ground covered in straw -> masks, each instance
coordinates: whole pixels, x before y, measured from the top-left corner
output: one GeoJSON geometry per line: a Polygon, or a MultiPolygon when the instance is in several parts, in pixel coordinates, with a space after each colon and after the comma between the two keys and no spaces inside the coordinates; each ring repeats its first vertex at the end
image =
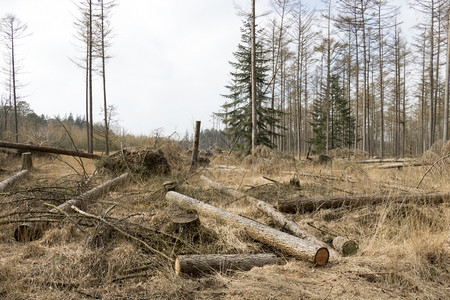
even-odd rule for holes
{"type": "MultiPolygon", "coordinates": [[[[254,157],[240,157],[220,152],[210,157],[211,164],[192,173],[188,156],[174,144],[162,144],[161,149],[170,167],[170,174],[149,175],[131,174],[129,181],[82,207],[84,211],[99,217],[104,221],[76,213],[48,212],[54,207],[116,176],[107,169],[99,168],[90,160],[76,160],[70,157],[33,157],[34,168],[27,177],[3,193],[0,198],[0,299],[19,299],[449,299],[450,250],[449,201],[439,204],[392,202],[357,207],[345,206],[333,209],[318,209],[313,212],[286,215],[301,227],[326,242],[330,242],[336,234],[358,242],[359,250],[353,256],[334,258],[324,267],[316,267],[310,262],[292,258],[276,249],[253,240],[243,230],[211,218],[200,217],[200,227],[194,232],[181,231],[172,221],[175,214],[193,213],[166,201],[163,183],[173,181],[178,192],[282,230],[248,201],[221,194],[201,181],[201,175],[275,205],[279,199],[298,197],[312,198],[338,196],[415,194],[450,192],[450,160],[444,159],[429,167],[445,155],[445,146],[416,160],[424,165],[380,170],[380,164],[359,164],[343,155],[336,155],[331,162],[320,164],[307,160],[302,161],[263,149],[254,157]],[[180,254],[213,254],[274,253],[280,257],[281,263],[245,271],[229,271],[194,277],[176,276],[171,259],[180,254]],[[22,223],[43,224],[43,235],[31,242],[21,243],[14,241],[14,230],[22,223]],[[300,181],[300,190],[288,184],[295,175],[300,181]]],[[[2,158],[0,181],[20,171],[20,158],[2,158]]]]}

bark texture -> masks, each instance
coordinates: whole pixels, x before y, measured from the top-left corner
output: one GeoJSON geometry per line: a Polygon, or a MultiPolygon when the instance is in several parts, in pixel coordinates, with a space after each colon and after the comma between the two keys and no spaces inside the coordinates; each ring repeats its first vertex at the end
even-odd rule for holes
{"type": "Polygon", "coordinates": [[[246,271],[251,269],[254,267],[260,267],[272,264],[277,264],[279,261],[276,255],[272,254],[210,254],[208,255],[181,255],[176,257],[175,264],[175,271],[177,275],[186,274],[196,276],[218,272],[223,272],[231,270],[239,270],[246,271]]]}
{"type": "Polygon", "coordinates": [[[13,184],[20,179],[24,177],[28,174],[29,171],[27,170],[22,170],[14,175],[0,182],[0,192],[2,192],[4,191],[13,184]]]}
{"type": "Polygon", "coordinates": [[[399,195],[390,195],[386,196],[382,195],[366,196],[354,196],[342,197],[320,198],[308,199],[302,198],[284,199],[278,201],[278,209],[283,212],[289,213],[304,212],[311,212],[320,209],[324,209],[337,208],[345,205],[348,206],[361,206],[371,204],[378,204],[387,201],[393,201],[397,202],[400,201],[409,202],[428,203],[437,204],[450,201],[450,193],[443,193],[441,194],[428,194],[406,195],[403,194],[399,195]]]}
{"type": "Polygon", "coordinates": [[[20,150],[33,151],[58,154],[73,156],[86,158],[93,159],[98,159],[101,157],[98,155],[92,154],[84,152],[69,150],[57,148],[31,145],[16,143],[11,143],[0,141],[0,147],[18,149],[20,150]]]}

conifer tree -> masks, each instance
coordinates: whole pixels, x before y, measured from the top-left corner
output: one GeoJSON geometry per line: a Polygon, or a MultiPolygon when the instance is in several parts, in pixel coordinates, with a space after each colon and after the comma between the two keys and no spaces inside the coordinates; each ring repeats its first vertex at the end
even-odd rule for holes
{"type": "MultiPolygon", "coordinates": [[[[252,106],[251,53],[251,36],[250,23],[247,19],[241,29],[242,34],[241,41],[236,52],[233,53],[235,60],[229,64],[235,69],[230,73],[232,78],[231,83],[226,86],[230,93],[226,95],[221,95],[228,100],[222,107],[226,113],[217,113],[216,115],[221,117],[226,126],[225,133],[232,137],[233,143],[246,153],[250,153],[252,145],[252,106]]],[[[272,127],[276,132],[282,129],[278,123],[281,115],[280,111],[271,108],[267,105],[269,100],[266,94],[267,86],[267,73],[269,69],[268,65],[269,61],[265,58],[266,54],[263,45],[257,35],[256,40],[256,63],[255,76],[256,84],[257,144],[267,146],[271,148],[275,147],[274,143],[271,141],[270,136],[279,136],[279,134],[272,132],[272,127]]]]}
{"type": "Polygon", "coordinates": [[[345,98],[343,89],[340,85],[340,80],[338,75],[332,75],[330,81],[329,104],[325,106],[325,94],[322,92],[313,104],[312,118],[313,138],[308,142],[314,146],[314,153],[326,153],[326,147],[327,125],[326,127],[327,113],[329,116],[329,124],[328,128],[329,144],[330,150],[340,148],[350,147],[354,141],[355,123],[355,118],[350,115],[349,100],[345,98]]]}

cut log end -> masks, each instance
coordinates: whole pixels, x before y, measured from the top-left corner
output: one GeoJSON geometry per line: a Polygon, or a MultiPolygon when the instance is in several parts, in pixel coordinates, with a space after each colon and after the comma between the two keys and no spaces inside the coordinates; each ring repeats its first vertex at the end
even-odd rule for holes
{"type": "Polygon", "coordinates": [[[327,264],[329,260],[329,252],[327,248],[323,247],[318,249],[314,258],[314,263],[319,266],[323,266],[327,264]]]}
{"type": "Polygon", "coordinates": [[[333,246],[338,252],[344,256],[348,256],[353,254],[357,252],[358,248],[358,244],[355,242],[346,238],[339,236],[333,240],[333,246]]]}

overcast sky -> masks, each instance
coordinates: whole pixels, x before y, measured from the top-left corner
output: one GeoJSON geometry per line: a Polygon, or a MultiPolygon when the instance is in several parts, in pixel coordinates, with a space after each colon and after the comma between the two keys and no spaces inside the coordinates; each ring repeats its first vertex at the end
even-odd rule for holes
{"type": "MultiPolygon", "coordinates": [[[[237,15],[236,4],[247,10],[251,0],[116,0],[117,6],[111,19],[115,35],[109,52],[113,57],[107,64],[107,74],[108,103],[116,107],[120,126],[130,133],[149,135],[159,128],[163,128],[162,135],[169,135],[175,131],[182,137],[187,130],[192,131],[196,120],[201,120],[203,128],[212,128],[212,113],[218,111],[225,100],[219,95],[227,92],[224,87],[228,82],[230,69],[228,61],[233,59],[232,54],[240,41],[240,29],[242,17],[237,15]]],[[[11,13],[27,24],[32,35],[22,42],[17,49],[17,56],[23,59],[21,63],[24,73],[19,78],[28,85],[20,92],[36,113],[51,117],[57,115],[63,116],[67,114],[84,115],[85,107],[84,72],[69,60],[80,56],[76,46],[75,30],[73,23],[78,14],[75,4],[79,0],[0,0],[0,10],[1,14],[11,13]]],[[[95,93],[94,98],[94,121],[101,122],[102,93],[95,93]]],[[[256,0],[258,11],[263,12],[270,11],[269,0],[256,0]]],[[[102,81],[98,77],[93,84],[100,90],[102,81]]],[[[310,0],[311,8],[318,4],[318,0],[310,0]]],[[[394,0],[399,3],[406,3],[406,0],[394,0]]],[[[4,93],[4,88],[0,86],[0,93],[4,93]]]]}

